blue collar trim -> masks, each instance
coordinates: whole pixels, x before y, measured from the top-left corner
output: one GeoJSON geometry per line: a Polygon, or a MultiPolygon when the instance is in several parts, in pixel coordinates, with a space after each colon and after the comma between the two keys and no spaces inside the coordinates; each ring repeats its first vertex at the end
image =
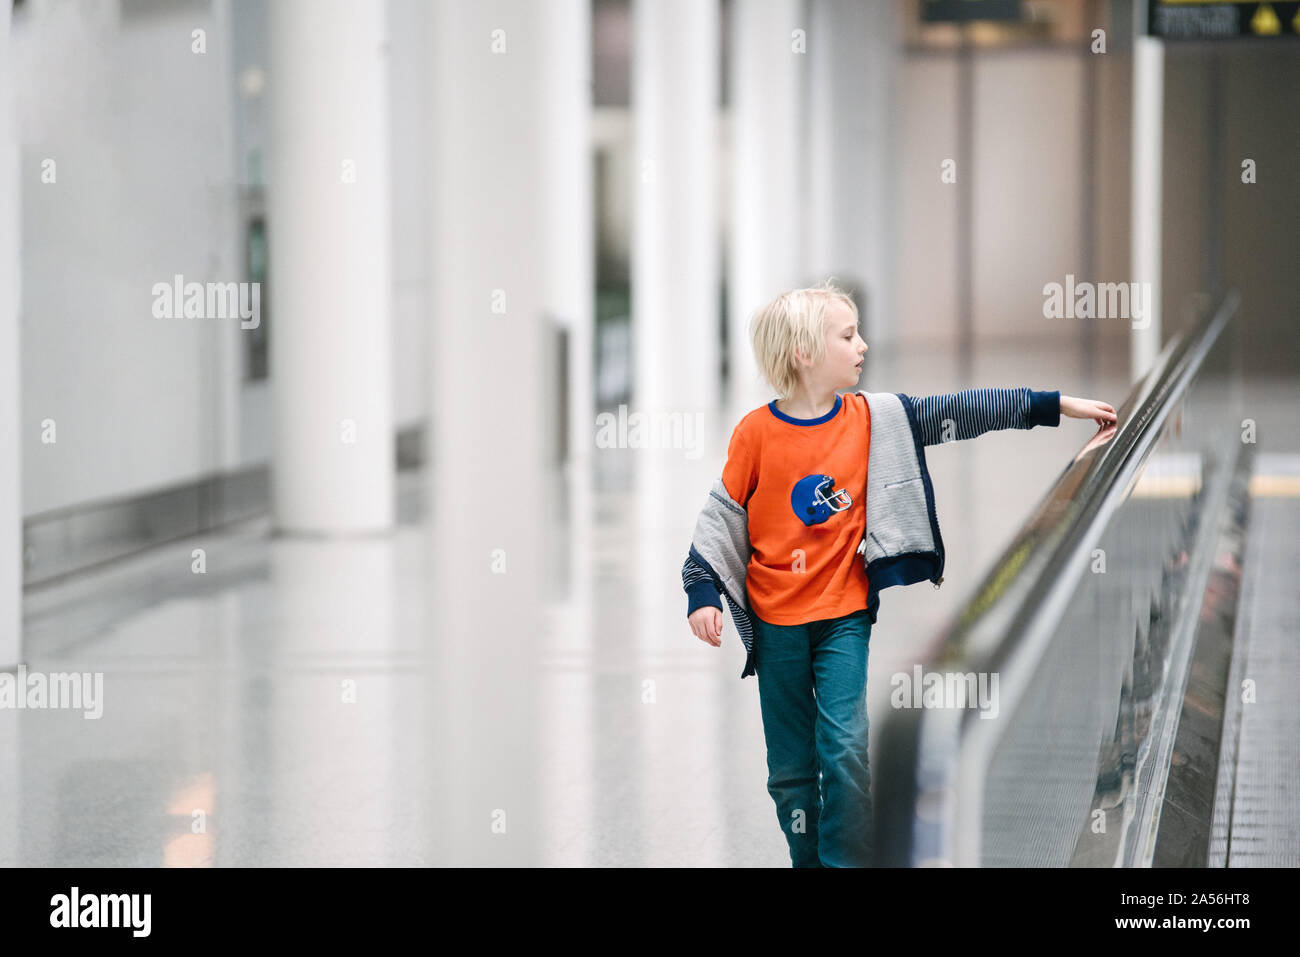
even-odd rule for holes
{"type": "Polygon", "coordinates": [[[769,402],[768,407],[774,416],[783,421],[791,424],[803,426],[815,426],[826,422],[835,417],[841,409],[843,399],[837,393],[831,410],[819,417],[807,419],[792,417],[780,411],[776,405],[776,399],[769,402]]]}

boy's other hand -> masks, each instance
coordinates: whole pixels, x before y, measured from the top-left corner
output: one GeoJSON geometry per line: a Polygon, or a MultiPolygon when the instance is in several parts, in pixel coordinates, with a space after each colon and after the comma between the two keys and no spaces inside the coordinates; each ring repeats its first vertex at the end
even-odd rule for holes
{"type": "Polygon", "coordinates": [[[722,627],[722,610],[713,606],[704,606],[699,608],[688,617],[688,621],[694,634],[701,640],[716,646],[721,646],[720,638],[722,627]]]}
{"type": "Polygon", "coordinates": [[[1117,414],[1112,406],[1102,401],[1061,395],[1059,401],[1061,415],[1075,418],[1089,418],[1095,420],[1101,428],[1117,423],[1117,414]]]}

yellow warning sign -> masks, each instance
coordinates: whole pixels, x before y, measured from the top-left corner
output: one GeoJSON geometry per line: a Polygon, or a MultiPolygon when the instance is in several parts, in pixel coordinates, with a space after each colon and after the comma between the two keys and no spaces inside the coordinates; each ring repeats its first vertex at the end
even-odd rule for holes
{"type": "Polygon", "coordinates": [[[1251,30],[1257,35],[1275,35],[1281,32],[1281,22],[1269,3],[1261,3],[1250,20],[1251,30]]]}
{"type": "Polygon", "coordinates": [[[1300,0],[1274,0],[1247,2],[1223,0],[1148,0],[1148,35],[1169,40],[1246,39],[1300,39],[1300,0]]]}

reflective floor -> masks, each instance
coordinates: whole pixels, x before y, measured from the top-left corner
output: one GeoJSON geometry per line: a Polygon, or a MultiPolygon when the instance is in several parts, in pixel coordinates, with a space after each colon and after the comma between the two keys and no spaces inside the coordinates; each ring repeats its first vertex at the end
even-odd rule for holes
{"type": "MultiPolygon", "coordinates": [[[[558,563],[544,590],[540,621],[520,635],[482,634],[456,652],[502,673],[501,697],[481,700],[483,685],[467,683],[463,707],[429,600],[430,564],[439,539],[422,517],[423,474],[399,475],[402,523],[391,535],[337,540],[275,537],[263,519],[161,548],[25,595],[26,667],[29,671],[103,673],[101,717],[74,710],[0,709],[0,865],[142,866],[536,864],[554,866],[789,866],[786,847],[769,797],[756,680],[740,678],[745,652],[728,622],[721,650],[701,644],[687,628],[679,572],[694,521],[726,448],[724,435],[697,460],[671,453],[647,470],[640,450],[600,450],[588,481],[560,495],[549,522],[579,561],[558,563]]],[[[868,705],[873,726],[885,715],[890,675],[919,660],[1095,424],[1064,419],[1059,429],[996,433],[928,454],[948,557],[943,589],[922,585],[886,591],[872,637],[868,705]]],[[[933,352],[901,362],[878,358],[862,388],[926,394],[977,385],[1025,385],[1120,403],[1127,391],[1127,353],[1106,357],[1091,381],[1058,350],[1017,349],[980,361],[963,380],[951,359],[933,352]]],[[[1294,390],[1259,383],[1251,398],[1272,451],[1298,451],[1294,390]]]]}

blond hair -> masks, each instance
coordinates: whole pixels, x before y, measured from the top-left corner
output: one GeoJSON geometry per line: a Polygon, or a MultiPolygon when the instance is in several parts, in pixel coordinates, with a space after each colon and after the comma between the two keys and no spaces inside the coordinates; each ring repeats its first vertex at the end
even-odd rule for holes
{"type": "Polygon", "coordinates": [[[786,291],[755,312],[750,324],[751,342],[760,371],[782,399],[789,398],[798,386],[800,371],[796,349],[813,364],[821,361],[825,352],[825,339],[831,306],[838,301],[850,307],[856,322],[859,310],[849,294],[828,279],[817,286],[786,291]]]}

